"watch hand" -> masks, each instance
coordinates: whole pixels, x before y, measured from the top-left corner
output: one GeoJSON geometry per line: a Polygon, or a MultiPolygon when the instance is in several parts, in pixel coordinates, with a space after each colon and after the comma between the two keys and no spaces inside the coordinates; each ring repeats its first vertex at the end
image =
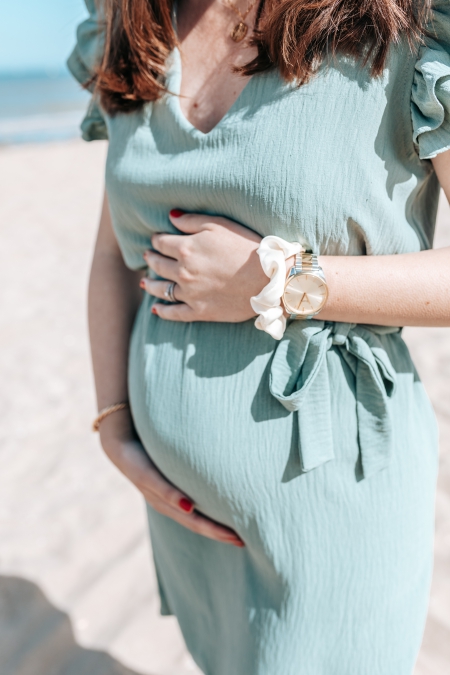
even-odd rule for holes
{"type": "Polygon", "coordinates": [[[306,292],[304,292],[302,296],[298,305],[297,309],[301,309],[300,308],[304,301],[305,299],[309,304],[312,309],[312,305],[306,292]]]}

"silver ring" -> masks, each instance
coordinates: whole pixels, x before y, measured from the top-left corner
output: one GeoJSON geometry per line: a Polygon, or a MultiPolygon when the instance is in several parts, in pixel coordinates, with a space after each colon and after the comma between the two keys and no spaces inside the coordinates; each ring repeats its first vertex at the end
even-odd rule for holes
{"type": "Polygon", "coordinates": [[[177,301],[174,295],[174,289],[176,284],[177,283],[172,281],[168,284],[164,294],[165,299],[172,303],[177,303],[177,301]]]}

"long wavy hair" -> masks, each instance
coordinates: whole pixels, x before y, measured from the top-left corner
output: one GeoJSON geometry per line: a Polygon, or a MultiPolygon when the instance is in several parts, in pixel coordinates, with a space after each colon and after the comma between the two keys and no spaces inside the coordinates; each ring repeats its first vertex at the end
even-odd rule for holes
{"type": "MultiPolygon", "coordinates": [[[[390,45],[405,38],[412,47],[421,41],[428,18],[430,0],[261,0],[258,25],[251,42],[257,49],[257,57],[236,71],[249,76],[277,67],[285,81],[295,81],[300,85],[307,83],[315,73],[326,53],[332,56],[343,54],[361,59],[375,77],[382,73],[390,45]]],[[[178,43],[172,20],[174,0],[96,0],[100,4],[105,40],[103,57],[92,80],[105,110],[111,114],[136,110],[146,102],[158,99],[166,92],[165,75],[167,57],[178,43]]]]}

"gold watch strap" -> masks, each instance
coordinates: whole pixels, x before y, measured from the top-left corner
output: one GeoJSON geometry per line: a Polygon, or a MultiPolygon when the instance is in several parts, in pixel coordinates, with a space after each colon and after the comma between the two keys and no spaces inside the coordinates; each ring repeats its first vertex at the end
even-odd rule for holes
{"type": "Polygon", "coordinates": [[[312,272],[317,272],[320,268],[318,262],[318,255],[311,253],[302,252],[296,254],[294,263],[295,273],[296,274],[312,272]]]}

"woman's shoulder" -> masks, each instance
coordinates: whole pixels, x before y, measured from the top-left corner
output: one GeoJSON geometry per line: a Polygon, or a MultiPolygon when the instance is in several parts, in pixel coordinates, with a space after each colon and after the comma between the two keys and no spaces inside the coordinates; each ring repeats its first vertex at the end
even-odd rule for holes
{"type": "MultiPolygon", "coordinates": [[[[92,92],[94,88],[93,79],[97,66],[101,60],[104,48],[104,34],[102,9],[103,5],[99,0],[84,0],[89,15],[77,27],[76,43],[67,61],[67,67],[76,80],[92,92]]],[[[87,141],[108,139],[108,133],[104,114],[95,95],[91,101],[81,126],[82,136],[87,141]]]]}
{"type": "Polygon", "coordinates": [[[102,25],[101,4],[94,0],[85,0],[85,4],[88,11],[88,16],[78,25],[75,46],[67,61],[67,66],[74,77],[84,86],[94,75],[96,66],[101,58],[104,46],[104,33],[102,25]]]}
{"type": "Polygon", "coordinates": [[[427,33],[420,47],[416,60],[411,100],[412,104],[411,111],[414,130],[414,141],[417,145],[421,159],[429,159],[444,151],[450,149],[450,0],[433,0],[431,11],[427,27],[427,33]]]}

